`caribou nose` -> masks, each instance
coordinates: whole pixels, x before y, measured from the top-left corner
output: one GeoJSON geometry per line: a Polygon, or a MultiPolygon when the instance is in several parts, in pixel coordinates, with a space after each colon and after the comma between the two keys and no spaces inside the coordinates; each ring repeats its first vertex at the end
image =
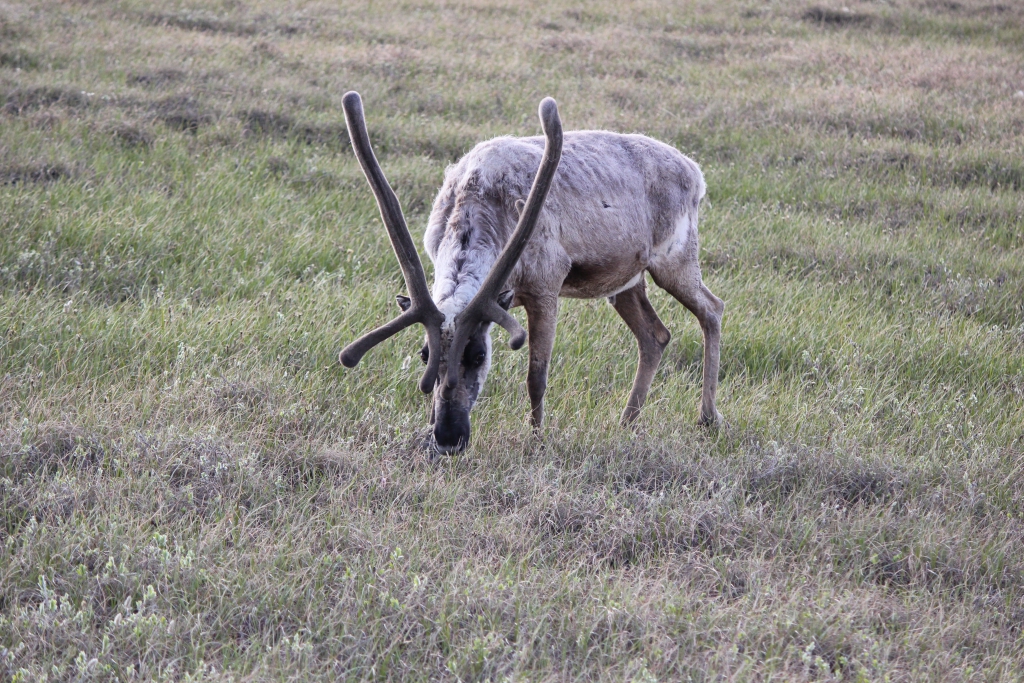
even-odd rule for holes
{"type": "Polygon", "coordinates": [[[444,453],[460,452],[465,449],[468,444],[470,436],[470,424],[468,414],[461,415],[446,411],[445,411],[435,423],[433,431],[434,445],[439,452],[444,453]]]}
{"type": "Polygon", "coordinates": [[[452,431],[440,429],[436,425],[433,433],[434,441],[434,445],[438,451],[445,454],[464,451],[469,440],[469,430],[461,431],[452,431]]]}
{"type": "Polygon", "coordinates": [[[435,438],[432,445],[436,453],[445,455],[462,452],[465,448],[465,442],[459,441],[454,444],[446,444],[438,441],[435,436],[435,438]]]}

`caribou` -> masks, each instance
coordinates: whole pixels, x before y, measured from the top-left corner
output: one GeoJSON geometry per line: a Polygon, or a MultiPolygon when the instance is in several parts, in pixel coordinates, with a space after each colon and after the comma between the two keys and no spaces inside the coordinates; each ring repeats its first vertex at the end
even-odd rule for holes
{"type": "Polygon", "coordinates": [[[374,194],[409,293],[396,296],[402,314],[349,344],[340,354],[340,362],[351,369],[373,347],[413,324],[423,324],[427,338],[419,354],[426,366],[418,387],[433,396],[430,417],[433,449],[444,454],[466,448],[470,437],[470,412],[481,391],[492,361],[491,328],[495,323],[509,332],[511,349],[530,346],[527,382],[533,428],[539,431],[544,420],[543,402],[555,336],[559,297],[582,298],[606,297],[636,338],[640,354],[637,370],[621,422],[626,427],[636,422],[671,334],[647,298],[645,273],[695,315],[703,333],[703,378],[699,425],[716,425],[723,420],[715,405],[719,368],[721,324],[725,304],[704,285],[698,259],[698,207],[707,189],[699,165],[673,147],[642,135],[590,130],[563,133],[555,100],[545,97],[538,110],[544,137],[500,137],[480,143],[446,171],[442,186],[433,203],[423,241],[435,271],[431,290],[399,203],[371,148],[359,93],[348,92],[342,102],[354,152],[374,194]],[[507,310],[516,305],[525,307],[528,333],[507,310]]]}

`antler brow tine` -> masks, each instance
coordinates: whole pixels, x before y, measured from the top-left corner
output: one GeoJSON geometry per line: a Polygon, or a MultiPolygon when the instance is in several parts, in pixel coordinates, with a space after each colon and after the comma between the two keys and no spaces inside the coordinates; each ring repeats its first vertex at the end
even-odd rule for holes
{"type": "Polygon", "coordinates": [[[409,309],[390,322],[362,336],[347,346],[340,354],[340,360],[347,367],[354,367],[368,350],[416,322],[423,324],[427,331],[429,355],[427,367],[419,383],[420,390],[429,394],[435,383],[440,362],[440,328],[444,318],[430,296],[422,264],[410,234],[398,199],[383,173],[371,147],[365,123],[361,98],[357,92],[349,91],[343,98],[343,107],[353,149],[375,197],[392,246],[400,265],[412,303],[409,309]]]}
{"type": "Polygon", "coordinates": [[[456,387],[459,381],[458,371],[452,371],[458,364],[475,324],[484,321],[494,322],[505,328],[512,337],[510,345],[514,349],[520,348],[526,340],[526,333],[516,320],[495,302],[509,275],[519,259],[536,226],[541,210],[560,160],[563,139],[562,127],[555,100],[546,96],[539,105],[539,115],[546,139],[543,156],[525,206],[520,215],[518,225],[473,299],[456,319],[455,334],[449,349],[448,364],[449,370],[445,379],[445,389],[448,394],[456,387]]]}

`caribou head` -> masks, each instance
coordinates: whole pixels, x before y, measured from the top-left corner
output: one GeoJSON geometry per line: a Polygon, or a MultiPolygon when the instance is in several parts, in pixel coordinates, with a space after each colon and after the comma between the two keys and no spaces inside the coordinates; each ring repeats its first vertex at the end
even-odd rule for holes
{"type": "Polygon", "coordinates": [[[391,321],[353,341],[340,354],[341,364],[351,368],[373,347],[415,323],[421,323],[426,331],[426,343],[419,354],[426,366],[419,383],[420,391],[434,394],[432,410],[433,443],[441,453],[462,450],[470,439],[470,410],[478,397],[490,366],[491,349],[490,330],[495,322],[510,333],[510,347],[515,350],[524,346],[528,334],[508,311],[513,299],[513,292],[504,289],[505,282],[521,255],[534,230],[561,156],[562,129],[555,101],[546,97],[539,105],[539,115],[546,139],[542,160],[515,229],[471,300],[465,305],[439,307],[431,297],[422,265],[397,198],[377,162],[369,141],[359,93],[349,92],[343,97],[343,107],[353,148],[375,196],[393,248],[404,276],[408,294],[396,297],[402,313],[391,321]]]}

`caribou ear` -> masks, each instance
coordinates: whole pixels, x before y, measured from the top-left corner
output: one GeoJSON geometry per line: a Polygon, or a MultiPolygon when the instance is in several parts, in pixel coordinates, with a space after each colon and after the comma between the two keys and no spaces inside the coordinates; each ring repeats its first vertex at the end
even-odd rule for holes
{"type": "Polygon", "coordinates": [[[412,304],[411,300],[409,297],[402,295],[396,295],[396,300],[398,305],[403,312],[409,310],[412,304]]]}
{"type": "Polygon", "coordinates": [[[514,298],[514,291],[510,289],[502,292],[498,295],[497,300],[498,305],[503,309],[507,311],[510,307],[514,298]]]}

